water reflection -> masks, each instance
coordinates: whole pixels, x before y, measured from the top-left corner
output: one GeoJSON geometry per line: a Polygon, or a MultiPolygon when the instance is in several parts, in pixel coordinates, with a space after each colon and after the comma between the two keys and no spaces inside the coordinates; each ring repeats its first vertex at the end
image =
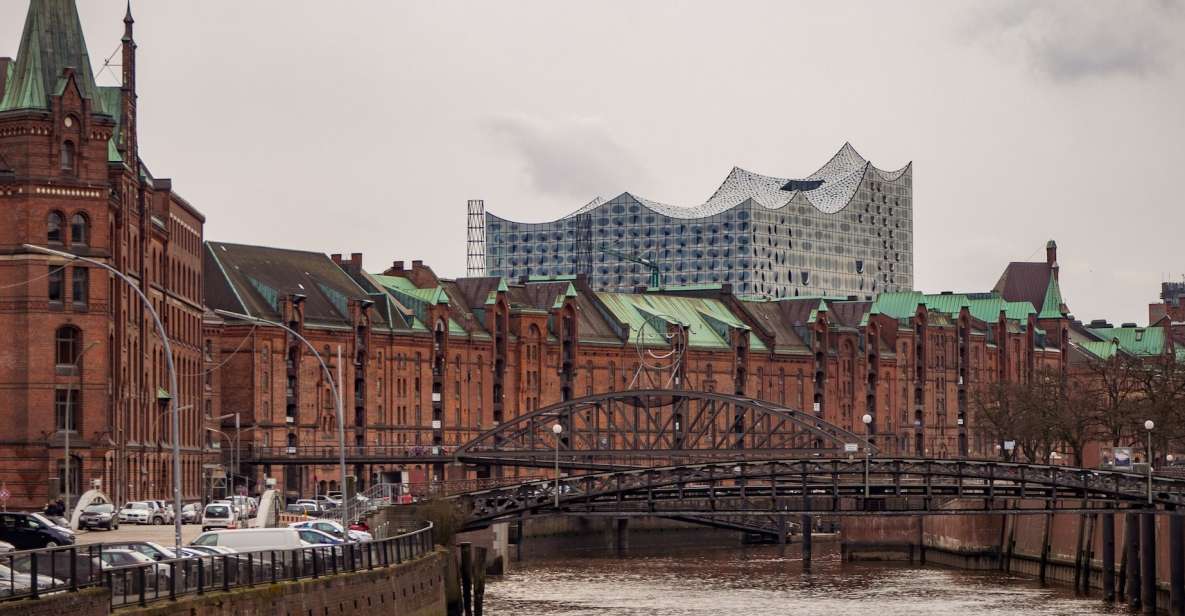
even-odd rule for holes
{"type": "Polygon", "coordinates": [[[1128,614],[1127,609],[1107,606],[1096,596],[1081,598],[1062,588],[1041,588],[1029,579],[1005,576],[994,572],[971,572],[903,564],[842,563],[834,546],[816,545],[815,559],[809,572],[804,572],[798,550],[792,546],[783,553],[775,546],[687,550],[676,553],[635,553],[622,557],[593,554],[516,563],[514,571],[487,586],[485,613],[495,616],[579,615],[620,616],[829,615],[923,616],[956,614],[960,616],[999,615],[1014,616],[1128,614]]]}

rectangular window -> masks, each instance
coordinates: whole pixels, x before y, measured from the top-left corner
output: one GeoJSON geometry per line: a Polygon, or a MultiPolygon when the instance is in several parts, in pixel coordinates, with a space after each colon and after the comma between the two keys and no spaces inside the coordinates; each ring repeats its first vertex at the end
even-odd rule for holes
{"type": "Polygon", "coordinates": [[[72,289],[72,299],[75,304],[82,304],[84,305],[88,303],[89,280],[89,269],[81,267],[75,267],[71,269],[72,289]]]}
{"type": "Polygon", "coordinates": [[[69,430],[77,432],[77,426],[81,423],[79,415],[81,392],[77,389],[57,389],[55,392],[55,426],[58,431],[64,430],[67,423],[67,416],[69,416],[69,430]]]}
{"type": "Polygon", "coordinates": [[[50,302],[62,302],[64,295],[64,268],[60,266],[50,266],[48,280],[48,298],[50,302]]]}

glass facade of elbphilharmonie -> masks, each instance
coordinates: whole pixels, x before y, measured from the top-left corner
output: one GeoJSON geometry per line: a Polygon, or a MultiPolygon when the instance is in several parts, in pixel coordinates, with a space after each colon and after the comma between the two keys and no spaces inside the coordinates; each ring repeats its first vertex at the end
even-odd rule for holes
{"type": "Polygon", "coordinates": [[[735,294],[774,298],[821,295],[870,297],[882,292],[913,289],[912,165],[890,172],[877,169],[846,143],[821,169],[802,179],[777,178],[734,168],[710,200],[696,207],[669,206],[626,193],[608,199],[598,198],[564,218],[544,223],[518,223],[487,212],[485,216],[485,263],[487,275],[517,279],[523,277],[585,275],[596,290],[625,290],[649,284],[652,266],[660,269],[663,286],[731,285],[735,294]]]}

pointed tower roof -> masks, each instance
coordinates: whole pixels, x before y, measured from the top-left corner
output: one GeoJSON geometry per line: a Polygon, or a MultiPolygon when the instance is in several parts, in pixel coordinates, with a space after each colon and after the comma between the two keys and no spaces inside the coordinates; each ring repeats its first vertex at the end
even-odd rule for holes
{"type": "Polygon", "coordinates": [[[83,97],[94,101],[97,110],[104,110],[95,96],[96,85],[80,21],[74,0],[31,0],[15,65],[4,98],[0,103],[0,111],[19,109],[48,109],[48,96],[60,92],[62,71],[69,66],[75,69],[77,83],[83,97]]]}
{"type": "Polygon", "coordinates": [[[1064,301],[1061,294],[1060,287],[1056,276],[1051,272],[1043,300],[1042,307],[1038,319],[1055,319],[1064,317],[1064,301]]]}

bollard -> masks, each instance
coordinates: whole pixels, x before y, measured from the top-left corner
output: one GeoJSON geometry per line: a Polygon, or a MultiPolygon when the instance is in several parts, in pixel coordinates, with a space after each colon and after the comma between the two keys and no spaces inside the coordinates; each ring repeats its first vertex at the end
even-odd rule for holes
{"type": "Polygon", "coordinates": [[[1102,550],[1103,564],[1102,562],[1103,574],[1102,581],[1104,600],[1112,603],[1115,599],[1115,544],[1114,513],[1103,513],[1102,536],[1103,543],[1102,550]]]}

